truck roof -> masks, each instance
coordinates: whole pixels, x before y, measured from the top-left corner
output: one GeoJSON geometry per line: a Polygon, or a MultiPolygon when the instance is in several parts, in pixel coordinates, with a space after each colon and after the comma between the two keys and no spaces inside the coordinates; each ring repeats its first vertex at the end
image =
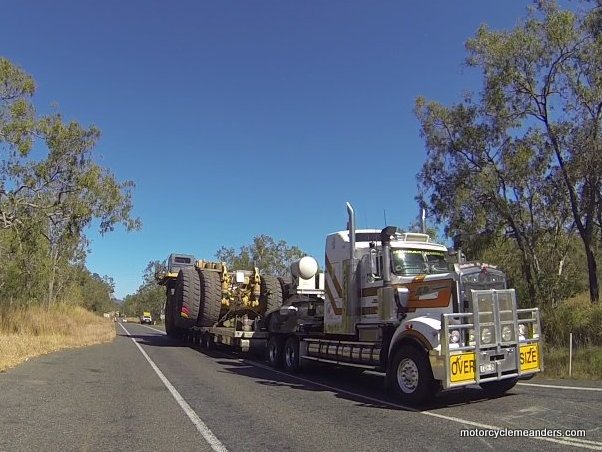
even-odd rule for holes
{"type": "MultiPolygon", "coordinates": [[[[430,237],[426,234],[410,232],[404,233],[397,233],[392,237],[391,244],[391,248],[408,248],[447,252],[447,246],[435,243],[430,241],[430,237]]],[[[371,242],[375,243],[379,243],[381,238],[381,230],[377,229],[357,229],[355,235],[357,248],[368,248],[371,242]]],[[[329,234],[327,238],[327,243],[331,245],[334,240],[334,247],[340,246],[344,243],[349,243],[349,231],[345,230],[329,234]]]]}

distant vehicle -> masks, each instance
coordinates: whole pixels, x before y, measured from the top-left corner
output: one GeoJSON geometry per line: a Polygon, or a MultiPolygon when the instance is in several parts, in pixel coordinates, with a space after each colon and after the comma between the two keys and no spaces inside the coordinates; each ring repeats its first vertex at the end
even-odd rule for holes
{"type": "Polygon", "coordinates": [[[143,324],[149,324],[149,325],[153,323],[153,320],[150,312],[145,311],[140,318],[140,323],[143,324]]]}

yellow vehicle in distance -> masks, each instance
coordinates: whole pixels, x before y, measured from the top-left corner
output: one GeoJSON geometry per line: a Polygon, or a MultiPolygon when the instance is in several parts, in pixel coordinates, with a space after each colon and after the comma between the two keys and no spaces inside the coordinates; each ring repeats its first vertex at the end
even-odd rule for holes
{"type": "Polygon", "coordinates": [[[147,311],[144,311],[142,315],[140,317],[140,323],[143,324],[154,324],[154,322],[151,313],[147,311]]]}

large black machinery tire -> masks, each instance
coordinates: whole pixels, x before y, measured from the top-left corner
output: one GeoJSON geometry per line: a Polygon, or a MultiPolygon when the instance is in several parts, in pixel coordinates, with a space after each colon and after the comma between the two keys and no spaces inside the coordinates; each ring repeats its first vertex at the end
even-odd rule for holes
{"type": "Polygon", "coordinates": [[[291,278],[289,277],[279,277],[277,278],[281,286],[283,298],[283,303],[288,297],[289,299],[289,290],[292,283],[291,282],[291,278]]]}
{"type": "Polygon", "coordinates": [[[174,309],[174,296],[171,292],[173,288],[175,292],[175,286],[169,283],[166,288],[166,294],[165,317],[165,329],[168,336],[175,336],[175,328],[173,315],[174,309]]]}
{"type": "Polygon", "coordinates": [[[201,288],[201,307],[197,322],[197,325],[205,327],[213,326],[219,319],[222,299],[221,284],[220,276],[218,272],[209,270],[200,270],[198,271],[201,288]]]}
{"type": "Polygon", "coordinates": [[[283,300],[283,292],[281,283],[277,277],[266,275],[268,276],[261,276],[260,288],[259,309],[260,314],[264,314],[268,311],[282,306],[283,300]]]}
{"type": "Polygon", "coordinates": [[[201,299],[201,285],[198,273],[195,268],[185,268],[179,271],[176,288],[176,308],[174,314],[175,326],[184,329],[189,328],[195,325],[199,314],[201,299]]]}

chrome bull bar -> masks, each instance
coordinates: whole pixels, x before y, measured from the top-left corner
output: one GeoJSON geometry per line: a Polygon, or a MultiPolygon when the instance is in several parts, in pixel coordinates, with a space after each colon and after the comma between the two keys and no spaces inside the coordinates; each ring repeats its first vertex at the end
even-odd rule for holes
{"type": "Polygon", "coordinates": [[[541,371],[543,367],[541,355],[541,331],[539,308],[517,309],[515,289],[492,290],[471,290],[473,312],[442,314],[442,324],[440,342],[440,356],[435,359],[436,364],[443,367],[442,385],[445,389],[455,387],[519,377],[541,371]]]}

